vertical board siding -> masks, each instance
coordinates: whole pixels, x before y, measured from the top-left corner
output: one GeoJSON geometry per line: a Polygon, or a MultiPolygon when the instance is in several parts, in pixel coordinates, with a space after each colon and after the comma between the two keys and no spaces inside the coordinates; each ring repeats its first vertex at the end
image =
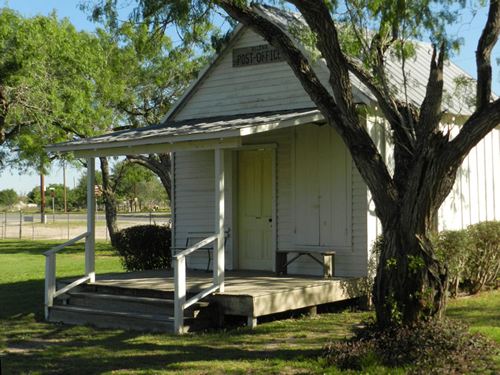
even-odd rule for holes
{"type": "MultiPolygon", "coordinates": [[[[178,111],[175,115],[175,120],[179,120],[236,114],[253,113],[278,110],[287,110],[295,108],[308,108],[314,106],[290,68],[285,62],[272,63],[232,68],[232,48],[228,48],[213,67],[204,80],[195,90],[189,99],[178,111]]],[[[249,29],[244,29],[235,41],[234,47],[239,48],[267,44],[263,38],[249,29]]]]}
{"type": "MultiPolygon", "coordinates": [[[[500,129],[494,129],[470,151],[458,171],[454,187],[439,210],[439,230],[453,230],[465,228],[469,225],[483,221],[500,220],[500,129]]],[[[452,129],[452,135],[456,135],[458,131],[458,125],[452,129]]]]}
{"type": "MultiPolygon", "coordinates": [[[[340,140],[332,129],[325,127],[312,126],[320,130],[322,136],[321,142],[325,142],[325,137],[334,148],[330,151],[333,157],[337,156],[340,162],[334,164],[330,176],[332,178],[328,184],[324,183],[320,186],[332,185],[339,197],[325,199],[324,204],[329,206],[328,210],[336,209],[332,202],[336,203],[342,213],[341,218],[338,214],[314,212],[315,218],[306,216],[297,218],[297,212],[301,212],[296,198],[297,194],[297,181],[298,177],[295,170],[297,150],[296,138],[300,128],[283,129],[243,138],[244,145],[255,144],[266,144],[273,143],[277,145],[276,191],[277,229],[277,249],[293,248],[297,244],[296,225],[301,223],[314,221],[319,226],[321,217],[332,226],[330,230],[337,235],[333,238],[324,233],[323,241],[326,246],[333,245],[337,253],[336,262],[336,274],[340,276],[358,276],[366,274],[366,241],[366,218],[366,189],[363,183],[351,182],[353,170],[352,162],[340,140]],[[342,180],[333,178],[333,175],[342,174],[342,180]],[[356,188],[359,193],[354,194],[356,188]],[[354,233],[355,230],[363,233],[354,233]],[[348,188],[346,192],[346,179],[348,188]]],[[[289,274],[299,274],[322,275],[322,268],[315,262],[303,256],[289,266],[289,274]]],[[[324,164],[320,169],[325,172],[324,164]]],[[[332,193],[322,191],[325,195],[332,193]]],[[[304,159],[309,159],[306,154],[304,159]]],[[[321,242],[321,236],[317,240],[321,242]]]]}

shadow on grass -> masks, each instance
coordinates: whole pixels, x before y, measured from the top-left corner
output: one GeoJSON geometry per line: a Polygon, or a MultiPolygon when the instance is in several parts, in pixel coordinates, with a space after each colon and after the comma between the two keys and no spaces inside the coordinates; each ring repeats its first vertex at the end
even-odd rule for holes
{"type": "Polygon", "coordinates": [[[196,337],[181,338],[165,335],[148,335],[149,342],[135,341],[142,334],[123,331],[110,331],[78,327],[80,331],[68,326],[56,326],[48,332],[33,339],[24,339],[17,347],[15,342],[10,343],[9,347],[17,348],[17,353],[5,356],[5,365],[8,370],[17,373],[30,369],[46,373],[96,374],[114,370],[143,371],[158,371],[162,370],[177,371],[194,369],[206,372],[219,372],[207,362],[214,360],[220,362],[232,361],[237,367],[242,360],[246,362],[263,361],[284,362],[316,357],[320,351],[309,349],[274,348],[269,350],[262,347],[257,350],[240,345],[226,346],[217,334],[203,341],[196,337]],[[63,341],[62,337],[69,339],[63,341]]]}

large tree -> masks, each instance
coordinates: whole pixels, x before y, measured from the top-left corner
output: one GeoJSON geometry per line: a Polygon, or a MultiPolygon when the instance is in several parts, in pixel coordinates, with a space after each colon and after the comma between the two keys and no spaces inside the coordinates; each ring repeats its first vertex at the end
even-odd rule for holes
{"type": "MultiPolygon", "coordinates": [[[[104,29],[98,29],[98,35],[101,46],[106,52],[106,65],[112,78],[113,86],[101,85],[102,96],[98,99],[114,112],[113,121],[109,122],[108,129],[136,128],[158,124],[194,77],[205,59],[203,54],[194,52],[195,43],[189,38],[175,45],[171,38],[161,33],[151,35],[147,24],[128,21],[120,24],[104,23],[104,29]]],[[[102,176],[103,198],[106,209],[106,224],[113,244],[117,228],[116,218],[117,208],[117,194],[116,171],[112,174],[109,160],[105,157],[99,157],[102,176]]],[[[170,154],[151,154],[149,155],[128,155],[129,160],[150,170],[158,175],[169,197],[171,190],[171,169],[170,154]]],[[[196,29],[207,30],[209,23],[201,23],[196,29]]]]}
{"type": "MultiPolygon", "coordinates": [[[[152,36],[146,24],[142,23],[138,24],[129,21],[113,27],[108,26],[109,32],[121,47],[114,50],[115,54],[111,57],[114,61],[117,77],[124,82],[126,89],[121,97],[117,98],[112,105],[122,119],[122,126],[130,128],[136,128],[159,124],[172,105],[182,94],[206,60],[206,56],[200,50],[197,54],[194,48],[198,45],[189,38],[175,44],[170,37],[161,33],[152,36]]],[[[145,167],[158,175],[169,197],[171,192],[171,169],[170,154],[151,154],[149,155],[128,155],[129,160],[145,167]]],[[[210,23],[202,23],[196,27],[201,31],[210,29],[210,23]]]]}
{"type": "MultiPolygon", "coordinates": [[[[347,0],[343,3],[324,0],[294,0],[275,2],[299,12],[307,29],[294,33],[275,22],[261,5],[241,0],[187,1],[145,0],[138,3],[134,16],[164,25],[176,20],[185,27],[186,20],[195,19],[212,10],[223,10],[234,19],[250,27],[280,51],[307,93],[323,115],[327,123],[337,131],[350,151],[354,162],[371,192],[383,230],[383,245],[374,288],[374,299],[378,323],[382,326],[400,322],[409,323],[441,314],[445,303],[447,276],[446,269],[436,258],[429,236],[434,224],[437,211],[452,188],[458,168],[471,149],[494,128],[500,124],[500,101],[492,96],[491,52],[497,41],[500,30],[500,0],[490,0],[488,17],[477,45],[477,78],[474,112],[465,119],[457,135],[453,137],[440,127],[443,116],[443,68],[449,52],[456,44],[446,33],[447,25],[455,21],[464,3],[446,0],[428,1],[403,1],[347,0]],[[418,105],[402,98],[392,89],[386,68],[389,52],[398,55],[402,64],[411,53],[412,39],[429,36],[433,46],[424,98],[418,105]],[[388,167],[367,130],[353,98],[352,75],[361,81],[376,99],[381,113],[386,119],[394,146],[394,171],[388,167]],[[306,35],[324,60],[329,71],[328,82],[320,81],[313,68],[311,58],[295,43],[300,34],[306,35]]],[[[96,9],[110,9],[116,1],[100,1],[96,9]]],[[[405,82],[403,90],[411,90],[411,83],[405,82]]]]}
{"type": "Polygon", "coordinates": [[[11,161],[16,167],[25,166],[43,170],[49,161],[44,150],[46,144],[70,139],[79,134],[91,135],[100,133],[103,125],[110,121],[112,113],[108,108],[99,104],[97,87],[109,77],[105,70],[105,56],[95,36],[89,33],[77,31],[67,19],[59,20],[55,14],[30,18],[24,18],[12,10],[1,8],[0,13],[0,101],[0,151],[0,164],[5,164],[11,161]]]}

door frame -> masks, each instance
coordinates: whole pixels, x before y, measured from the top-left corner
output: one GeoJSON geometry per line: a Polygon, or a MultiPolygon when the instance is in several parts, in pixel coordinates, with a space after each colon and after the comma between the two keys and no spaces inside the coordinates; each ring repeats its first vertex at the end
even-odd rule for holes
{"type": "Polygon", "coordinates": [[[277,220],[277,210],[276,206],[277,202],[276,182],[277,160],[276,154],[277,144],[271,143],[267,143],[265,144],[245,145],[234,149],[234,158],[236,167],[234,175],[233,186],[235,187],[233,197],[233,207],[234,207],[232,224],[234,237],[233,248],[233,269],[239,269],[239,207],[238,203],[239,195],[239,186],[238,182],[239,178],[239,152],[244,151],[271,150],[271,167],[272,173],[271,190],[271,198],[272,228],[271,235],[272,271],[276,273],[276,260],[277,238],[277,229],[278,225],[277,220]]]}

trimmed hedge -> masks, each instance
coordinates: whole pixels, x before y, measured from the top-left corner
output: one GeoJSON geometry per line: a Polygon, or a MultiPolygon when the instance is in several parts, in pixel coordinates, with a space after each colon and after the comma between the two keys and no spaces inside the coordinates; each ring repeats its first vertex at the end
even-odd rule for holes
{"type": "Polygon", "coordinates": [[[171,268],[171,230],[165,226],[149,225],[141,225],[124,229],[116,233],[115,244],[115,248],[120,258],[122,264],[127,271],[135,271],[159,269],[167,269],[171,268]]]}
{"type": "Polygon", "coordinates": [[[458,294],[459,287],[473,294],[477,293],[486,286],[498,287],[500,268],[500,221],[487,221],[468,226],[466,230],[448,231],[444,231],[438,234],[434,239],[434,244],[439,258],[448,265],[451,286],[450,291],[452,295],[458,294]]]}

